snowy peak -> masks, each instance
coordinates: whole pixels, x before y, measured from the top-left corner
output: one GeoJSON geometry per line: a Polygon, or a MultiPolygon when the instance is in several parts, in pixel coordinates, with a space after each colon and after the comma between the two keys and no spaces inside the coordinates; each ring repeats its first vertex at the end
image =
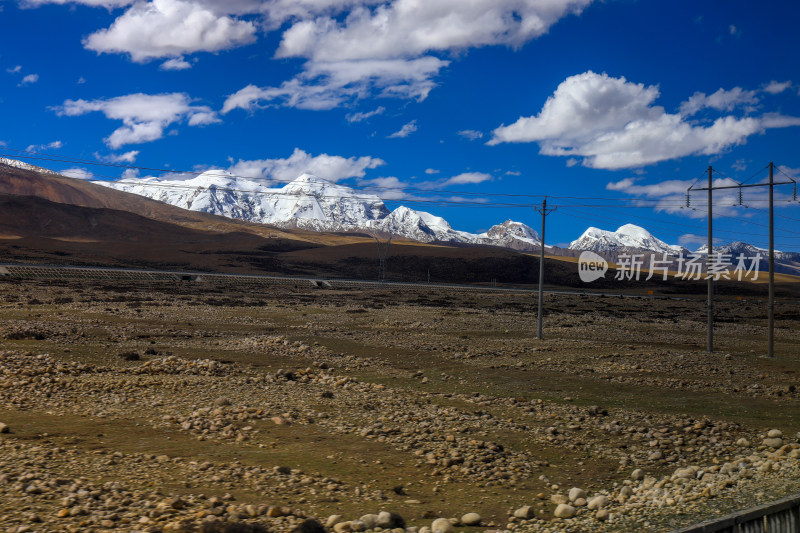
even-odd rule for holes
{"type": "Polygon", "coordinates": [[[388,211],[380,198],[374,195],[358,194],[355,190],[338,185],[310,174],[304,174],[281,188],[269,188],[259,181],[235,176],[226,171],[217,169],[207,171],[191,179],[183,181],[171,181],[155,178],[148,178],[95,183],[144,196],[184,208],[253,222],[323,231],[344,231],[369,226],[371,222],[386,217],[388,211]]]}
{"type": "Polygon", "coordinates": [[[600,253],[610,253],[618,251],[623,248],[637,249],[656,253],[679,254],[685,250],[679,246],[669,245],[655,237],[642,227],[631,224],[625,224],[613,232],[593,227],[588,228],[579,239],[570,243],[569,250],[588,250],[600,253]]]}
{"type": "Polygon", "coordinates": [[[0,157],[0,164],[2,164],[16,168],[51,175],[59,175],[56,172],[43,168],[26,163],[18,160],[0,157]]]}
{"type": "Polygon", "coordinates": [[[515,239],[533,244],[538,244],[541,240],[537,232],[525,224],[508,219],[501,224],[495,225],[486,232],[487,237],[498,239],[515,239]]]}

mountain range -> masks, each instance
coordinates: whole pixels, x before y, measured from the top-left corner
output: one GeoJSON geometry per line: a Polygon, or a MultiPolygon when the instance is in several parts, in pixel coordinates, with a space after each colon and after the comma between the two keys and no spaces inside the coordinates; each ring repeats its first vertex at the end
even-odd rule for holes
{"type": "Polygon", "coordinates": [[[524,224],[508,220],[484,233],[477,234],[456,230],[444,219],[430,213],[399,206],[391,212],[378,196],[333,183],[313,175],[305,173],[281,188],[270,188],[256,180],[236,177],[224,171],[212,170],[186,181],[172,181],[156,178],[126,179],[115,181],[95,181],[96,184],[143,196],[189,210],[204,212],[247,221],[280,227],[332,232],[364,232],[394,235],[421,242],[494,245],[520,250],[534,250],[539,248],[540,239],[536,231],[524,224]]]}
{"type": "MultiPolygon", "coordinates": [[[[367,233],[376,237],[392,235],[420,242],[495,246],[521,251],[539,251],[541,241],[537,232],[523,223],[509,220],[494,226],[484,233],[471,233],[455,229],[444,219],[430,213],[400,206],[391,212],[378,196],[334,183],[310,174],[304,174],[280,188],[267,187],[261,180],[241,178],[220,170],[210,170],[184,182],[157,178],[123,179],[115,181],[95,181],[91,183],[154,200],[196,213],[215,215],[248,223],[309,232],[367,233]]],[[[573,255],[586,250],[593,251],[613,261],[621,254],[639,252],[677,256],[690,253],[685,247],[664,243],[641,226],[626,224],[613,231],[590,227],[565,249],[546,246],[551,255],[573,255]]],[[[766,269],[766,251],[743,242],[737,241],[715,247],[715,251],[736,256],[742,252],[750,258],[760,252],[764,261],[762,268],[766,269]]],[[[800,253],[775,252],[780,265],[776,270],[795,274],[800,272],[800,253]]],[[[11,159],[0,158],[0,164],[60,178],[56,172],[11,159]]],[[[694,253],[705,254],[705,245],[694,253]]],[[[77,185],[83,180],[71,179],[77,185]]]]}

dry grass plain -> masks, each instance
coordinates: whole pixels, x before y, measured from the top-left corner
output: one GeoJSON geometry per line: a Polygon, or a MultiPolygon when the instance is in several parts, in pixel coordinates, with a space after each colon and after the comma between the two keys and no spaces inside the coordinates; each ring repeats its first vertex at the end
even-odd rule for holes
{"type": "Polygon", "coordinates": [[[387,511],[401,515],[410,529],[429,527],[433,518],[460,518],[471,511],[482,516],[478,529],[533,531],[662,531],[799,491],[797,432],[800,428],[800,305],[778,302],[775,359],[765,359],[766,309],[764,302],[728,300],[717,303],[716,354],[705,352],[705,309],[701,301],[628,299],[559,295],[546,296],[545,340],[536,339],[536,295],[407,291],[331,291],[197,283],[66,282],[57,284],[1,280],[0,285],[0,420],[11,431],[0,434],[0,526],[5,531],[255,531],[258,523],[273,531],[293,531],[305,519],[342,515],[336,533],[369,529],[362,516],[387,511]],[[576,518],[553,518],[558,502],[575,486],[588,493],[571,501],[576,518]],[[608,497],[604,515],[584,504],[599,495],[608,497]],[[781,442],[765,446],[768,430],[782,431],[781,442]]]}

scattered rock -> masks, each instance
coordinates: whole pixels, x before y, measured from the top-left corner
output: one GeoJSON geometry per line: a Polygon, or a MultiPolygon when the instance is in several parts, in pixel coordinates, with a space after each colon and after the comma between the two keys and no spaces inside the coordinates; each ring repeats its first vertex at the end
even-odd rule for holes
{"type": "Polygon", "coordinates": [[[461,517],[461,524],[465,526],[478,526],[481,522],[482,518],[479,514],[474,512],[469,513],[465,514],[461,517]]]}
{"type": "Polygon", "coordinates": [[[554,512],[554,516],[558,518],[562,518],[566,519],[571,518],[575,516],[577,512],[574,506],[566,504],[559,504],[556,508],[554,512]]]}

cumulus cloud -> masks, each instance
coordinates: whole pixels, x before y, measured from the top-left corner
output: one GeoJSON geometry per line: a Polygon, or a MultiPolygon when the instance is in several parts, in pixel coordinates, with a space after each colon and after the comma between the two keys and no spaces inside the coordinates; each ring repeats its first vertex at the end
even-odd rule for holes
{"type": "Polygon", "coordinates": [[[72,178],[86,180],[90,180],[94,179],[94,175],[87,169],[83,168],[75,167],[77,168],[72,168],[61,171],[60,172],[61,175],[72,178]]]}
{"type": "Polygon", "coordinates": [[[96,153],[95,155],[98,159],[114,163],[134,163],[140,152],[141,151],[136,150],[132,150],[124,153],[118,154],[111,154],[106,156],[102,156],[96,153]]]}
{"type": "Polygon", "coordinates": [[[189,69],[192,67],[191,63],[185,61],[183,57],[174,58],[170,59],[162,63],[159,67],[160,70],[172,71],[176,71],[189,69]]]}
{"type": "Polygon", "coordinates": [[[37,74],[29,74],[25,76],[24,76],[18,86],[22,86],[35,83],[39,81],[39,75],[37,74]]]}
{"type": "Polygon", "coordinates": [[[127,53],[134,62],[143,62],[156,58],[179,57],[186,53],[220,51],[255,42],[256,25],[252,22],[238,19],[219,13],[202,3],[185,0],[153,0],[149,2],[140,1],[135,3],[108,28],[89,35],[84,41],[85,48],[101,53],[127,53]]]}
{"type": "Polygon", "coordinates": [[[344,179],[365,176],[366,170],[373,169],[386,163],[381,159],[368,156],[356,157],[346,157],[324,154],[314,156],[296,147],[292,154],[287,158],[252,160],[239,160],[229,166],[228,171],[237,176],[268,179],[278,182],[288,182],[307,172],[333,182],[344,179]]]}
{"type": "Polygon", "coordinates": [[[71,4],[76,4],[97,7],[103,7],[110,9],[126,6],[132,4],[135,0],[22,0],[21,5],[23,7],[37,7],[46,4],[66,5],[71,4]]]}
{"type": "Polygon", "coordinates": [[[127,144],[136,144],[154,141],[163,137],[165,128],[173,124],[185,121],[191,126],[206,125],[220,121],[216,113],[206,106],[192,105],[190,97],[184,93],[173,93],[154,95],[138,93],[109,99],[87,100],[68,100],[54,110],[61,116],[77,116],[93,112],[101,112],[109,119],[123,121],[123,126],[114,131],[105,141],[110,148],[117,149],[127,144]]]}
{"type": "Polygon", "coordinates": [[[431,78],[450,62],[431,57],[412,60],[386,60],[348,61],[332,63],[308,63],[303,73],[277,87],[259,87],[251,84],[229,96],[223,105],[222,114],[238,108],[250,111],[271,105],[284,106],[315,110],[331,109],[373,94],[380,96],[424,100],[435,85],[431,78]]]}
{"type": "Polygon", "coordinates": [[[404,125],[403,125],[401,129],[389,135],[388,138],[403,138],[408,137],[411,133],[416,132],[418,128],[416,124],[416,120],[413,120],[404,125]]]}
{"type": "Polygon", "coordinates": [[[547,32],[550,26],[566,15],[579,12],[593,0],[440,0],[436,2],[420,2],[416,0],[309,0],[297,2],[278,0],[263,4],[261,11],[275,28],[290,20],[275,56],[279,58],[301,58],[307,60],[298,76],[276,87],[247,86],[233,95],[225,102],[224,113],[236,108],[253,110],[263,106],[260,102],[310,109],[329,109],[369,96],[423,100],[436,85],[434,79],[450,62],[435,55],[486,45],[503,45],[518,46],[547,32]]]}
{"type": "Polygon", "coordinates": [[[701,92],[697,92],[680,106],[680,114],[687,116],[692,115],[703,109],[710,108],[720,111],[730,111],[739,106],[746,104],[754,104],[758,103],[757,91],[746,91],[739,87],[736,87],[730,90],[725,90],[721,88],[711,95],[707,95],[701,92]]]}
{"type": "Polygon", "coordinates": [[[487,173],[475,172],[465,172],[447,179],[443,185],[464,184],[477,184],[492,180],[493,176],[487,173]]]}
{"type": "Polygon", "coordinates": [[[54,149],[60,149],[63,145],[62,141],[58,140],[46,144],[34,145],[29,145],[26,149],[27,152],[37,152],[45,150],[54,149]]]}
{"type": "MultiPolygon", "coordinates": [[[[649,184],[640,184],[640,178],[626,178],[615,182],[611,182],[606,185],[607,190],[619,192],[632,196],[632,204],[649,207],[659,211],[683,215],[692,218],[703,218],[707,216],[707,194],[703,192],[691,194],[690,205],[686,207],[686,194],[688,189],[695,184],[697,180],[670,180],[649,184]]],[[[721,215],[734,215],[737,209],[735,205],[738,201],[738,194],[734,189],[714,192],[714,213],[721,215]]],[[[738,183],[728,178],[717,178],[712,181],[713,186],[730,186],[738,183]]]]}
{"type": "Polygon", "coordinates": [[[383,106],[379,106],[379,107],[371,111],[365,112],[359,112],[348,114],[346,116],[346,120],[351,123],[356,122],[360,122],[368,119],[376,115],[383,114],[386,110],[383,106]]]}
{"type": "Polygon", "coordinates": [[[580,12],[592,0],[551,0],[547,1],[517,0],[439,0],[435,2],[421,2],[417,0],[397,0],[387,3],[382,3],[373,9],[358,5],[343,18],[325,16],[297,21],[284,32],[276,57],[304,57],[319,61],[336,61],[384,58],[417,57],[430,51],[458,50],[473,47],[500,44],[518,46],[545,33],[552,25],[567,14],[580,12]]]}
{"type": "MultiPolygon", "coordinates": [[[[629,82],[623,77],[617,78],[589,71],[566,79],[547,100],[537,116],[521,117],[514,123],[496,128],[488,144],[493,145],[508,142],[537,142],[543,155],[583,157],[583,164],[588,167],[612,169],[639,167],[661,161],[697,154],[717,154],[732,146],[745,143],[748,137],[769,128],[786,127],[800,124],[800,119],[774,114],[752,117],[721,116],[707,124],[690,123],[683,114],[671,114],[654,104],[659,95],[658,87],[629,82]]],[[[698,97],[698,106],[726,110],[750,98],[744,91],[718,91],[717,97],[698,97]]]]}
{"type": "Polygon", "coordinates": [[[461,130],[457,134],[465,138],[473,141],[479,139],[483,137],[483,133],[479,131],[475,130],[461,130]]]}
{"type": "Polygon", "coordinates": [[[764,86],[764,91],[770,94],[779,94],[792,87],[792,81],[779,82],[772,80],[771,82],[764,86]]]}

